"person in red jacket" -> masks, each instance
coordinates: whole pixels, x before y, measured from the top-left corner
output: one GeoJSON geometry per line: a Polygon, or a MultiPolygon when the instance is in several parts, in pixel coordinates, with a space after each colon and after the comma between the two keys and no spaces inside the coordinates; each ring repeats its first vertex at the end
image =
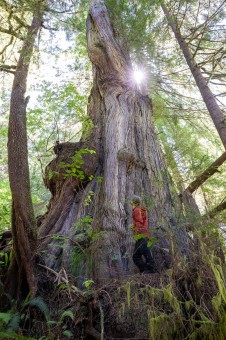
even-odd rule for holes
{"type": "Polygon", "coordinates": [[[154,262],[150,250],[148,246],[148,240],[150,237],[150,233],[148,229],[148,217],[146,209],[140,206],[141,200],[139,196],[135,196],[131,199],[131,203],[133,210],[133,215],[132,213],[133,221],[133,231],[134,237],[136,241],[134,250],[133,255],[133,260],[135,264],[139,269],[141,273],[150,273],[154,272],[154,262]]]}

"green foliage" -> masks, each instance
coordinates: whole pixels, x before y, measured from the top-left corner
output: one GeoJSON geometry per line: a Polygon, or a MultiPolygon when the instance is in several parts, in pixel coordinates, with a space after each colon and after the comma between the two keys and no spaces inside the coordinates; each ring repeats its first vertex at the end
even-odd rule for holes
{"type": "Polygon", "coordinates": [[[92,221],[93,221],[93,218],[89,215],[87,215],[81,219],[73,225],[76,230],[80,230],[84,232],[90,229],[92,221]]]}
{"type": "Polygon", "coordinates": [[[0,318],[1,322],[6,323],[7,324],[10,320],[12,316],[10,313],[0,313],[0,318]]]}
{"type": "Polygon", "coordinates": [[[6,333],[9,337],[14,334],[14,332],[17,332],[19,328],[19,324],[21,320],[21,316],[18,312],[8,311],[10,312],[0,313],[0,338],[2,338],[6,333]]]}
{"type": "Polygon", "coordinates": [[[74,315],[72,311],[71,310],[67,310],[63,312],[60,318],[59,322],[62,322],[64,319],[65,318],[67,317],[71,319],[72,320],[74,320],[74,315]]]}
{"type": "Polygon", "coordinates": [[[85,206],[89,206],[92,202],[92,197],[95,195],[93,191],[89,191],[89,192],[85,200],[84,204],[85,206]]]}
{"type": "Polygon", "coordinates": [[[69,330],[65,330],[63,331],[63,335],[65,335],[65,336],[70,338],[74,337],[74,334],[69,330]]]}
{"type": "Polygon", "coordinates": [[[12,333],[0,332],[0,339],[5,340],[11,340],[9,339],[16,340],[35,340],[34,338],[23,336],[13,332],[12,333]]]}
{"type": "Polygon", "coordinates": [[[47,176],[46,176],[48,180],[50,180],[59,174],[59,172],[55,171],[53,171],[49,170],[47,176]]]}
{"type": "Polygon", "coordinates": [[[128,281],[125,286],[127,298],[127,302],[128,308],[130,308],[131,300],[131,286],[129,281],[128,281]]]}
{"type": "Polygon", "coordinates": [[[91,229],[88,233],[89,238],[90,236],[91,242],[94,242],[100,239],[101,238],[103,238],[106,233],[107,232],[103,231],[96,232],[92,230],[91,229]]]}
{"type": "Polygon", "coordinates": [[[0,252],[0,269],[1,267],[2,266],[7,267],[9,263],[10,255],[6,254],[8,253],[0,252]]]}
{"type": "Polygon", "coordinates": [[[40,311],[44,316],[46,320],[46,321],[50,320],[50,315],[49,310],[47,305],[41,297],[36,297],[32,299],[30,299],[26,302],[25,302],[23,306],[24,308],[30,306],[35,307],[40,310],[40,311]]]}
{"type": "Polygon", "coordinates": [[[97,183],[101,183],[103,180],[103,176],[97,176],[97,183]]]}
{"type": "Polygon", "coordinates": [[[159,242],[158,241],[155,237],[152,237],[148,239],[148,245],[147,243],[148,247],[150,247],[155,244],[159,242]]]}
{"type": "Polygon", "coordinates": [[[85,179],[86,175],[81,169],[81,165],[85,164],[84,163],[83,156],[85,154],[94,154],[96,153],[95,150],[89,150],[88,148],[84,148],[77,151],[76,151],[74,156],[70,157],[72,161],[72,163],[69,163],[61,162],[59,167],[67,169],[64,171],[66,172],[63,176],[66,178],[70,176],[75,177],[82,181],[83,180],[85,179]]]}
{"type": "Polygon", "coordinates": [[[80,272],[82,269],[86,260],[87,259],[86,254],[80,247],[76,246],[72,248],[74,249],[73,250],[71,255],[70,264],[70,272],[75,276],[79,276],[80,272]]]}
{"type": "Polygon", "coordinates": [[[107,0],[106,3],[107,6],[110,10],[110,14],[113,21],[114,21],[115,27],[117,27],[117,33],[120,38],[121,43],[126,42],[127,43],[131,53],[135,60],[139,60],[139,64],[143,63],[147,63],[148,56],[145,52],[148,46],[149,48],[149,53],[152,53],[154,44],[153,37],[153,30],[156,30],[157,21],[155,16],[159,15],[158,5],[159,1],[155,1],[151,0],[147,1],[143,0],[138,0],[134,2],[128,1],[117,1],[117,6],[115,0],[107,0]]]}
{"type": "Polygon", "coordinates": [[[89,280],[84,281],[83,285],[87,288],[88,288],[95,282],[91,279],[89,280]]]}
{"type": "Polygon", "coordinates": [[[1,177],[0,180],[0,231],[2,231],[6,230],[10,228],[11,210],[11,194],[8,181],[4,180],[1,180],[1,177]]]}

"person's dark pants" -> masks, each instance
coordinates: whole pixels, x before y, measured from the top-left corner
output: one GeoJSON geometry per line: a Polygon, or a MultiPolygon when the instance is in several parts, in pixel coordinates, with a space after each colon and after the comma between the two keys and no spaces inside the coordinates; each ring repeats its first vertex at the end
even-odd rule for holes
{"type": "Polygon", "coordinates": [[[154,272],[154,261],[149,248],[148,245],[148,240],[145,238],[141,238],[136,241],[134,250],[133,255],[133,260],[136,266],[138,266],[139,269],[141,273],[146,272],[154,272]]]}

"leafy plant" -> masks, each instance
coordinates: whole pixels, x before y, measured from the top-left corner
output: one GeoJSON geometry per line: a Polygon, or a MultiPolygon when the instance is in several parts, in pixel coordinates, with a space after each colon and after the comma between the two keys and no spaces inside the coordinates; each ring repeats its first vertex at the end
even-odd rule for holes
{"type": "Polygon", "coordinates": [[[64,330],[63,332],[63,336],[64,335],[70,338],[75,336],[74,335],[70,330],[64,330]]]}
{"type": "Polygon", "coordinates": [[[87,288],[88,288],[95,282],[91,279],[87,280],[82,284],[87,288]]]}
{"type": "Polygon", "coordinates": [[[75,229],[81,230],[82,231],[86,231],[90,229],[92,221],[93,221],[93,218],[89,215],[87,215],[81,219],[73,225],[75,229]]]}
{"type": "Polygon", "coordinates": [[[94,192],[92,191],[91,190],[85,200],[85,204],[84,202],[85,206],[89,206],[92,201],[92,197],[94,196],[94,192]]]}
{"type": "Polygon", "coordinates": [[[70,163],[60,162],[60,167],[66,169],[65,172],[67,173],[63,174],[64,179],[70,176],[75,177],[82,181],[83,180],[85,179],[85,174],[83,170],[81,170],[81,165],[84,164],[83,155],[86,154],[95,154],[96,152],[95,150],[91,150],[87,148],[86,148],[76,151],[74,156],[70,157],[72,161],[72,163],[70,163]]]}
{"type": "Polygon", "coordinates": [[[6,338],[10,337],[10,335],[14,334],[19,328],[19,324],[21,320],[21,316],[20,313],[11,311],[3,313],[0,313],[0,338],[6,338]],[[7,333],[7,337],[6,335],[7,333]]]}
{"type": "Polygon", "coordinates": [[[69,317],[72,321],[74,319],[74,315],[72,311],[71,310],[67,310],[63,312],[60,318],[59,322],[61,323],[64,319],[65,317],[69,317]]]}
{"type": "Polygon", "coordinates": [[[147,246],[150,247],[154,244],[159,242],[158,241],[155,237],[150,237],[148,241],[148,242],[147,246]]]}
{"type": "Polygon", "coordinates": [[[50,315],[49,310],[47,305],[41,297],[35,297],[24,304],[23,307],[32,306],[38,308],[45,317],[46,321],[50,320],[50,315]]]}
{"type": "Polygon", "coordinates": [[[88,233],[88,236],[91,238],[91,242],[97,241],[99,239],[103,237],[106,233],[106,231],[102,231],[96,232],[92,230],[91,229],[88,233]]]}

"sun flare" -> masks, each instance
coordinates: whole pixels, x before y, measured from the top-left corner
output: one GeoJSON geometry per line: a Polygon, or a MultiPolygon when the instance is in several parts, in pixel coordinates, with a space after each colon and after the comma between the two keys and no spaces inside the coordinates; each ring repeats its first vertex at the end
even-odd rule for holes
{"type": "Polygon", "coordinates": [[[145,78],[145,73],[141,70],[137,70],[139,69],[135,70],[134,70],[133,74],[133,78],[138,85],[140,85],[145,78]]]}

